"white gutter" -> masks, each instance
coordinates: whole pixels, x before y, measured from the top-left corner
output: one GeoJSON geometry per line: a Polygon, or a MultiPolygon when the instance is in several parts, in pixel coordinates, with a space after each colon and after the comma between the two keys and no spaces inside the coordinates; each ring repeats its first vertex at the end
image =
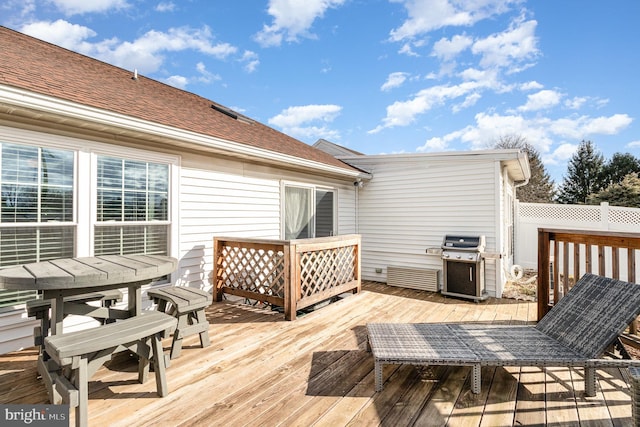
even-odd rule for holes
{"type": "Polygon", "coordinates": [[[524,180],[520,181],[514,182],[514,189],[528,184],[531,178],[531,174],[530,165],[527,152],[523,151],[518,157],[518,161],[521,166],[521,168],[524,173],[524,180]]]}
{"type": "Polygon", "coordinates": [[[315,161],[275,152],[185,130],[148,121],[101,109],[67,101],[57,98],[7,86],[0,85],[0,104],[33,110],[39,113],[45,112],[49,114],[64,118],[71,118],[93,123],[147,134],[163,138],[169,138],[198,145],[202,147],[254,158],[269,162],[290,165],[351,178],[366,178],[371,176],[363,172],[338,167],[315,161]]]}

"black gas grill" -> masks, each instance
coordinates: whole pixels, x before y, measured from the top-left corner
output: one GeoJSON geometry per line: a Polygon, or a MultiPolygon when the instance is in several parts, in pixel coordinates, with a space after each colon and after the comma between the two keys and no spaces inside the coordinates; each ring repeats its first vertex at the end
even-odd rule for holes
{"type": "Polygon", "coordinates": [[[488,298],[485,288],[485,272],[483,255],[485,247],[485,236],[445,235],[442,245],[443,275],[443,287],[442,294],[452,296],[472,299],[477,301],[488,298]]]}

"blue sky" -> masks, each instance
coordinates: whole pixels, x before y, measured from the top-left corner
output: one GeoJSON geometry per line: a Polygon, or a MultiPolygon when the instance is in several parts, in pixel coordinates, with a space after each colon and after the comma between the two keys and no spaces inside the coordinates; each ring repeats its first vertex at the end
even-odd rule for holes
{"type": "Polygon", "coordinates": [[[549,173],[558,185],[566,173],[566,164],[582,139],[593,141],[607,160],[615,152],[628,152],[640,158],[640,93],[637,74],[640,67],[640,2],[636,0],[597,1],[591,0],[531,1],[519,0],[277,0],[245,1],[192,0],[4,0],[0,6],[0,24],[189,91],[202,95],[313,145],[320,137],[367,154],[429,152],[490,148],[499,138],[509,135],[521,136],[538,149],[549,173]]]}

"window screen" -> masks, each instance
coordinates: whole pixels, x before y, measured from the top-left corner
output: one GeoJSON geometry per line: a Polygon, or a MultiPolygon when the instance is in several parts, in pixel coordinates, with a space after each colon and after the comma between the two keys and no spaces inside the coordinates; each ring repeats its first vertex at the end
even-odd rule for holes
{"type": "MultiPolygon", "coordinates": [[[[20,264],[74,256],[75,240],[75,225],[73,221],[74,185],[74,155],[71,151],[0,142],[0,268],[20,264]]],[[[0,291],[0,308],[14,306],[36,297],[36,291],[0,291]]]]}
{"type": "Polygon", "coordinates": [[[95,255],[118,254],[134,254],[141,253],[166,255],[168,251],[169,219],[168,211],[169,189],[169,165],[104,156],[98,156],[97,192],[97,221],[95,229],[94,249],[95,255]]]}

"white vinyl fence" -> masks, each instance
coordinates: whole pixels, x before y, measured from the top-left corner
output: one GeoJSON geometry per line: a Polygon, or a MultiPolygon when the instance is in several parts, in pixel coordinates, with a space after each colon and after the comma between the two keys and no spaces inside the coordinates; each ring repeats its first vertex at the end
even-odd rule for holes
{"type": "Polygon", "coordinates": [[[514,264],[520,265],[526,269],[537,269],[537,238],[538,228],[552,228],[578,230],[593,230],[640,233],[640,209],[610,206],[605,201],[599,205],[575,205],[524,203],[516,202],[515,227],[515,245],[514,264]]]}

